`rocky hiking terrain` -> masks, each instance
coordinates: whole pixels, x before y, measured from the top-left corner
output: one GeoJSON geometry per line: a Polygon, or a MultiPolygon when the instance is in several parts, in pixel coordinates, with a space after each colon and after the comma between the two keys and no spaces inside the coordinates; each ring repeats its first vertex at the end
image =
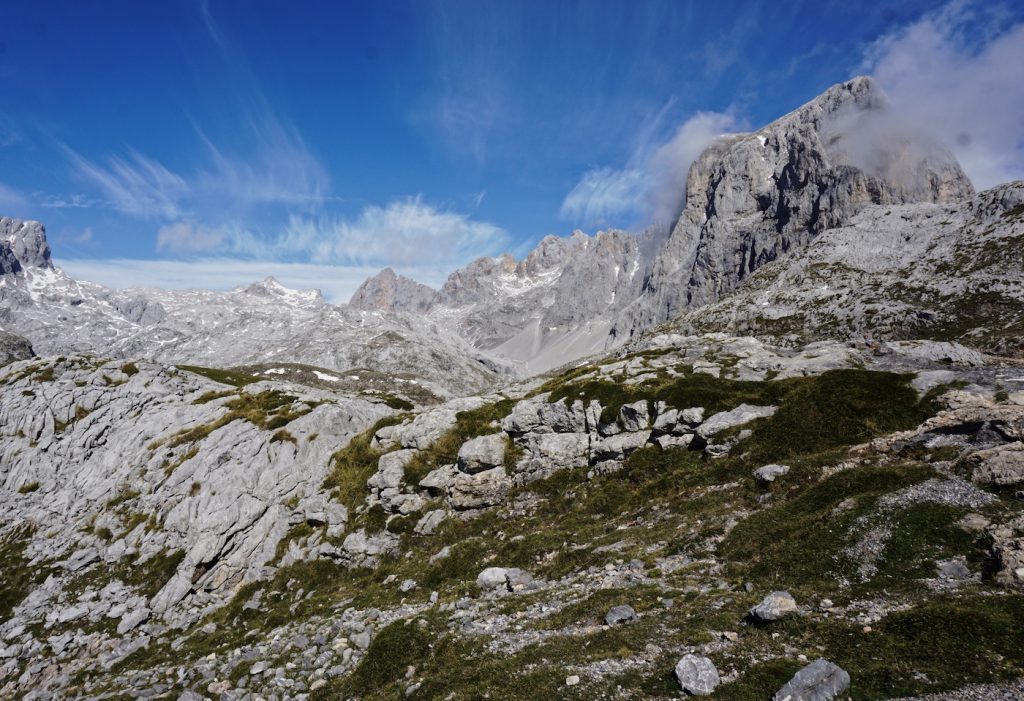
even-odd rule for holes
{"type": "Polygon", "coordinates": [[[483,396],[463,398],[412,414],[339,393],[213,371],[203,375],[153,363],[74,358],[15,361],[2,372],[3,470],[7,532],[4,547],[3,695],[13,698],[477,698],[489,692],[502,698],[674,698],[684,689],[724,699],[765,699],[779,689],[807,686],[818,691],[797,698],[888,698],[1019,676],[1024,664],[1016,622],[1024,612],[1024,505],[1014,497],[1024,482],[1024,371],[962,347],[934,341],[870,346],[820,342],[797,352],[738,337],[663,335],[639,350],[483,396]]]}
{"type": "Polygon", "coordinates": [[[367,281],[346,307],[268,280],[229,292],[114,290],[73,279],[55,267],[40,223],[0,220],[0,699],[670,699],[691,696],[737,701],[1019,698],[1024,664],[1024,366],[1022,357],[1024,184],[1014,182],[977,194],[948,153],[893,129],[885,98],[868,78],[842,84],[758,132],[718,140],[691,167],[683,210],[664,244],[620,232],[545,238],[524,260],[486,257],[457,272],[437,292],[388,270],[367,281]]]}

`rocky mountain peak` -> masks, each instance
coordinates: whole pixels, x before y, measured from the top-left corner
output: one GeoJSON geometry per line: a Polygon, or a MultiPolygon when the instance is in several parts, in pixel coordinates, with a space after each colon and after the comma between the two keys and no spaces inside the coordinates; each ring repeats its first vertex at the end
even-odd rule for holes
{"type": "Polygon", "coordinates": [[[0,216],[0,274],[15,273],[27,267],[53,269],[50,250],[43,225],[37,221],[26,221],[0,216]]]}
{"type": "Polygon", "coordinates": [[[935,203],[963,200],[975,191],[951,153],[910,129],[890,106],[886,96],[871,78],[861,77],[834,86],[801,107],[753,133],[731,135],[713,142],[691,166],[686,183],[686,201],[666,244],[658,254],[642,295],[617,325],[616,333],[628,335],[669,319],[689,309],[716,301],[732,290],[760,266],[805,245],[826,229],[844,225],[864,206],[874,204],[935,203]]]}
{"type": "Polygon", "coordinates": [[[367,311],[390,311],[424,312],[429,308],[435,294],[433,288],[401,275],[389,267],[366,280],[355,292],[349,302],[350,307],[367,311]]]}

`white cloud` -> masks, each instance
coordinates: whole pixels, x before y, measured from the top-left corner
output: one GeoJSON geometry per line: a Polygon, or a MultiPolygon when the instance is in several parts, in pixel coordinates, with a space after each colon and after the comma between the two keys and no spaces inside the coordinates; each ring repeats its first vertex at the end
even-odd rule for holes
{"type": "Polygon", "coordinates": [[[103,205],[102,201],[87,196],[83,194],[73,194],[66,196],[55,196],[40,192],[36,192],[34,197],[39,203],[41,207],[56,209],[83,209],[103,205]]]}
{"type": "Polygon", "coordinates": [[[211,162],[195,176],[195,187],[199,195],[212,203],[228,198],[233,202],[249,205],[275,203],[297,206],[310,206],[322,203],[330,190],[330,179],[326,169],[310,151],[296,128],[281,121],[268,110],[263,110],[259,118],[250,119],[247,126],[248,138],[253,147],[247,156],[230,156],[201,133],[211,162]]]}
{"type": "Polygon", "coordinates": [[[332,268],[376,271],[387,265],[426,284],[439,285],[452,270],[482,256],[494,255],[507,250],[511,242],[505,231],[490,223],[473,220],[466,214],[435,209],[418,197],[393,202],[386,206],[368,206],[352,220],[292,215],[281,232],[274,236],[260,236],[237,223],[216,227],[209,227],[191,220],[180,220],[161,227],[157,235],[157,250],[200,261],[205,256],[238,256],[242,271],[253,265],[262,270],[272,270],[279,266],[311,265],[311,269],[332,268]]]}
{"type": "Polygon", "coordinates": [[[285,234],[271,246],[283,255],[304,250],[313,260],[376,265],[435,267],[440,266],[455,267],[482,255],[492,255],[508,245],[508,236],[502,229],[492,224],[471,219],[465,214],[437,210],[417,197],[390,203],[387,207],[367,206],[355,220],[326,221],[292,216],[285,234]]]}
{"type": "Polygon", "coordinates": [[[181,221],[161,227],[157,233],[157,250],[181,253],[191,253],[215,250],[221,247],[226,239],[222,231],[203,227],[188,221],[181,221]]]}
{"type": "Polygon", "coordinates": [[[95,244],[93,227],[86,227],[70,237],[71,241],[79,245],[90,245],[95,244]]]}
{"type": "Polygon", "coordinates": [[[650,183],[647,193],[647,205],[653,221],[670,225],[682,209],[684,203],[687,175],[691,165],[712,141],[726,133],[737,131],[740,125],[732,113],[698,112],[677,128],[669,140],[657,148],[649,160],[646,169],[650,183]]]}
{"type": "Polygon", "coordinates": [[[582,224],[604,226],[627,218],[640,219],[645,223],[653,222],[663,226],[669,226],[681,210],[685,194],[686,175],[691,164],[714,139],[737,128],[738,122],[732,113],[699,112],[681,124],[667,140],[657,143],[646,137],[641,138],[626,166],[622,169],[596,168],[586,172],[562,202],[561,213],[563,217],[582,224]]]}
{"type": "Polygon", "coordinates": [[[97,282],[115,288],[138,287],[170,289],[202,289],[227,290],[273,276],[288,287],[300,289],[319,288],[327,300],[336,303],[347,302],[357,287],[369,276],[378,272],[377,268],[241,260],[215,257],[190,260],[92,259],[77,259],[59,260],[58,265],[75,278],[97,282]]]}
{"type": "Polygon", "coordinates": [[[104,203],[120,212],[141,218],[175,220],[183,217],[210,216],[219,211],[246,211],[258,205],[279,204],[292,207],[311,208],[323,203],[330,191],[330,180],[325,168],[309,150],[295,128],[282,122],[268,111],[247,122],[247,154],[230,154],[200,132],[200,137],[206,147],[207,161],[190,173],[175,172],[158,161],[131,150],[127,156],[111,156],[102,164],[90,160],[65,145],[65,151],[74,169],[83,180],[98,189],[104,199],[96,200],[84,195],[52,199],[45,205],[52,207],[83,207],[104,203]]]}
{"type": "Polygon", "coordinates": [[[956,156],[976,187],[983,189],[1005,181],[1024,178],[1024,81],[1020,78],[1024,59],[1024,22],[1007,26],[1001,14],[974,2],[954,2],[916,22],[880,38],[868,48],[861,68],[877,79],[905,120],[943,142],[956,156]]]}

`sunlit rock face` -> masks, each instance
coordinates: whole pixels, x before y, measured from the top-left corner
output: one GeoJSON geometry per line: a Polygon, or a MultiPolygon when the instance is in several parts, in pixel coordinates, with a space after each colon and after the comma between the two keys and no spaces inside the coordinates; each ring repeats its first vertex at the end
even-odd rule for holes
{"type": "Polygon", "coordinates": [[[664,248],[658,254],[639,298],[616,325],[616,333],[629,335],[715,300],[732,291],[760,266],[809,243],[824,230],[845,224],[866,205],[954,202],[973,195],[973,186],[947,150],[913,135],[891,111],[883,93],[871,79],[862,77],[834,86],[809,103],[753,133],[726,136],[713,143],[690,168],[686,184],[686,203],[664,248]]]}

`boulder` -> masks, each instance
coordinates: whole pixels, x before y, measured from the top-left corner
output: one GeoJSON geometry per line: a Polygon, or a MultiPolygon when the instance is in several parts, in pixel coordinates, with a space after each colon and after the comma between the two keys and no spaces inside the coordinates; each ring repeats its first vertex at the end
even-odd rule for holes
{"type": "Polygon", "coordinates": [[[694,407],[683,410],[680,414],[680,420],[690,426],[695,427],[703,422],[705,410],[703,407],[694,407]]]}
{"type": "Polygon", "coordinates": [[[502,422],[502,429],[510,434],[519,436],[529,433],[581,433],[586,431],[587,423],[586,412],[582,402],[578,400],[569,406],[562,402],[547,403],[548,394],[544,394],[517,403],[510,414],[502,422]]]}
{"type": "Polygon", "coordinates": [[[397,488],[401,486],[404,476],[405,467],[409,464],[418,451],[410,449],[394,451],[383,455],[378,460],[377,471],[368,479],[367,484],[371,489],[382,490],[388,488],[397,488]]]}
{"type": "Polygon", "coordinates": [[[796,673],[792,679],[773,696],[773,701],[829,701],[836,698],[850,687],[850,676],[846,671],[825,659],[819,658],[796,673]]]}
{"type": "Polygon", "coordinates": [[[666,450],[670,448],[687,448],[692,442],[694,437],[693,434],[685,434],[683,435],[666,435],[658,436],[652,439],[654,443],[658,445],[662,450],[666,450]]]}
{"type": "Polygon", "coordinates": [[[972,478],[976,483],[1004,487],[1016,486],[1024,483],[1024,443],[1016,442],[985,450],[981,450],[973,454],[970,459],[974,466],[972,478]]]}
{"type": "Polygon", "coordinates": [[[437,509],[428,512],[421,517],[414,528],[414,532],[421,535],[433,535],[442,522],[447,518],[448,512],[443,509],[437,509]]]}
{"type": "Polygon", "coordinates": [[[493,592],[497,593],[519,591],[529,586],[533,581],[532,576],[523,570],[516,568],[488,567],[479,574],[476,581],[479,588],[485,592],[493,592]]]}
{"type": "Polygon", "coordinates": [[[708,438],[729,428],[746,424],[756,419],[770,417],[778,408],[774,406],[761,406],[742,404],[734,409],[714,414],[701,424],[697,429],[697,433],[703,437],[708,438]]]}
{"type": "Polygon", "coordinates": [[[651,435],[649,430],[633,432],[625,432],[596,441],[593,446],[593,456],[597,461],[612,460],[621,460],[647,443],[651,435]]]}
{"type": "Polygon", "coordinates": [[[637,615],[635,610],[629,605],[618,605],[610,609],[605,616],[605,621],[607,625],[612,626],[631,622],[637,620],[637,615]]]}
{"type": "Polygon", "coordinates": [[[117,627],[117,634],[122,635],[134,629],[149,618],[150,614],[149,609],[143,607],[130,612],[122,617],[117,627]]]}
{"type": "Polygon", "coordinates": [[[452,508],[459,510],[478,509],[497,505],[503,503],[511,487],[511,481],[502,467],[472,474],[459,473],[453,481],[449,489],[448,501],[452,508]]]}
{"type": "Polygon", "coordinates": [[[419,481],[419,487],[436,494],[445,493],[454,481],[459,472],[455,465],[444,465],[432,471],[419,481]]]}
{"type": "Polygon", "coordinates": [[[759,621],[768,622],[779,620],[797,612],[798,608],[794,598],[786,591],[776,591],[766,595],[759,604],[751,609],[749,613],[751,617],[759,621]]]}
{"type": "Polygon", "coordinates": [[[506,447],[506,438],[504,433],[497,433],[477,437],[469,440],[462,445],[458,454],[458,469],[464,473],[473,474],[502,466],[506,447]]]}
{"type": "Polygon", "coordinates": [[[674,430],[679,420],[679,410],[674,408],[669,408],[665,401],[659,401],[655,403],[655,415],[652,427],[656,433],[667,433],[674,430]]]}
{"type": "Polygon", "coordinates": [[[680,685],[682,690],[692,695],[703,696],[711,694],[720,682],[719,674],[715,665],[709,658],[691,654],[687,654],[678,661],[675,667],[675,675],[680,685]]]}
{"type": "Polygon", "coordinates": [[[516,441],[524,448],[524,458],[520,460],[515,469],[528,481],[547,476],[559,470],[587,466],[590,458],[590,436],[586,433],[531,433],[516,441]]]}
{"type": "Polygon", "coordinates": [[[767,485],[775,481],[776,478],[787,474],[790,470],[790,466],[775,464],[769,464],[758,468],[753,472],[753,476],[758,483],[762,485],[767,485]]]}
{"type": "Polygon", "coordinates": [[[2,330],[0,330],[0,367],[16,361],[23,360],[35,357],[35,354],[29,341],[22,337],[2,330]]]}
{"type": "Polygon", "coordinates": [[[621,407],[619,411],[618,418],[620,424],[625,431],[635,432],[648,428],[650,422],[648,400],[640,400],[631,404],[626,404],[621,407]]]}

